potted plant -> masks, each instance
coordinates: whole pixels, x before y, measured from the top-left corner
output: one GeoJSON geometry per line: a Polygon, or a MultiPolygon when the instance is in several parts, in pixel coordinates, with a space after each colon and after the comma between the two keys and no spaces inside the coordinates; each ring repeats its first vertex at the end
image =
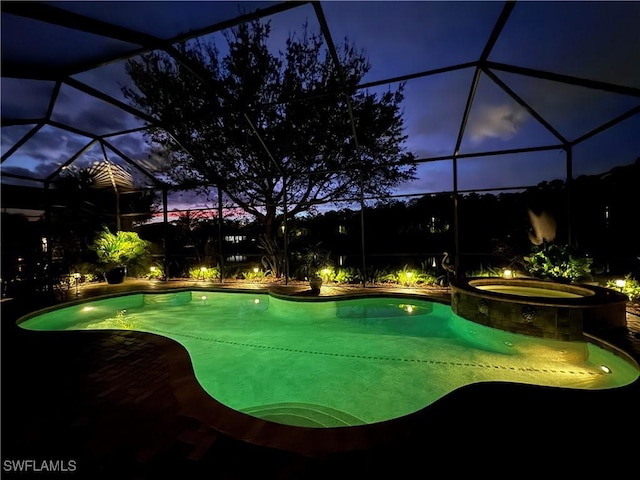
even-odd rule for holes
{"type": "Polygon", "coordinates": [[[330,252],[322,248],[321,247],[321,242],[319,242],[314,245],[309,246],[304,250],[303,259],[307,278],[309,282],[312,292],[319,293],[323,282],[323,279],[321,275],[322,269],[327,268],[331,265],[330,252]]]}
{"type": "Polygon", "coordinates": [[[106,281],[111,284],[120,283],[124,280],[127,273],[127,269],[140,266],[149,256],[149,243],[139,237],[137,233],[125,231],[119,231],[115,234],[111,233],[106,226],[94,241],[92,248],[96,253],[98,257],[98,262],[104,266],[104,276],[106,281]]]}

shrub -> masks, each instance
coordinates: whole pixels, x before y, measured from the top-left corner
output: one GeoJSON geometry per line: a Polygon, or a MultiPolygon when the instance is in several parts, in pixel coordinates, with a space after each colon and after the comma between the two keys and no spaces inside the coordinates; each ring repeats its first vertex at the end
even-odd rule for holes
{"type": "MultiPolygon", "coordinates": [[[[365,272],[364,277],[366,282],[372,284],[377,284],[386,282],[390,282],[389,271],[385,268],[380,268],[368,266],[365,272]]],[[[362,273],[360,273],[360,278],[363,277],[362,273]]]]}
{"type": "Polygon", "coordinates": [[[563,246],[554,244],[550,244],[543,248],[535,251],[529,256],[525,257],[526,267],[529,274],[534,277],[544,279],[561,280],[567,280],[572,282],[587,281],[592,280],[591,269],[593,258],[578,256],[574,250],[568,246],[563,246]]]}
{"type": "Polygon", "coordinates": [[[489,266],[485,267],[481,265],[479,270],[472,270],[466,273],[468,277],[502,277],[505,270],[495,267],[489,266]]]}
{"type": "Polygon", "coordinates": [[[606,282],[606,287],[620,292],[626,295],[631,303],[636,303],[640,302],[640,282],[632,277],[631,274],[627,274],[624,278],[623,285],[619,285],[617,281],[612,279],[606,282]]]}
{"type": "Polygon", "coordinates": [[[435,275],[428,272],[422,269],[414,268],[410,268],[409,266],[405,265],[402,269],[391,272],[384,276],[384,281],[401,285],[407,287],[414,287],[420,285],[437,285],[438,281],[435,275]]]}
{"type": "Polygon", "coordinates": [[[160,266],[156,265],[152,265],[154,266],[151,266],[147,274],[147,278],[150,279],[160,280],[164,278],[164,274],[163,270],[160,266]]]}
{"type": "Polygon", "coordinates": [[[302,255],[302,259],[306,269],[306,275],[308,278],[317,277],[324,278],[327,274],[322,271],[331,267],[332,267],[331,255],[328,250],[321,248],[321,241],[305,248],[302,255]]]}
{"type": "Polygon", "coordinates": [[[101,277],[100,275],[99,268],[94,264],[87,262],[82,262],[74,265],[71,269],[73,273],[80,273],[81,277],[81,282],[92,282],[99,281],[101,277]]]}
{"type": "Polygon", "coordinates": [[[359,270],[355,268],[351,267],[345,267],[337,270],[333,279],[336,283],[343,284],[355,284],[361,282],[361,276],[359,270]]]}
{"type": "Polygon", "coordinates": [[[190,279],[199,280],[212,281],[220,279],[220,270],[216,267],[191,267],[188,272],[188,276],[190,279]]]}
{"type": "Polygon", "coordinates": [[[267,280],[271,275],[271,270],[264,271],[260,269],[252,269],[247,271],[246,271],[241,274],[244,279],[249,281],[260,282],[267,280]]]}
{"type": "Polygon", "coordinates": [[[149,242],[141,239],[137,233],[128,231],[119,231],[115,234],[111,233],[106,226],[94,241],[90,248],[96,252],[99,262],[108,270],[120,266],[125,266],[132,274],[139,274],[150,255],[149,246],[149,242]]]}

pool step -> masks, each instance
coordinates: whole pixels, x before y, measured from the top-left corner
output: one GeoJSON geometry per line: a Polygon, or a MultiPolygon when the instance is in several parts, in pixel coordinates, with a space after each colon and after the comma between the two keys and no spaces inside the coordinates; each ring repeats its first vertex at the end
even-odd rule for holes
{"type": "Polygon", "coordinates": [[[367,423],[362,420],[345,412],[321,405],[314,404],[286,402],[245,408],[241,410],[243,413],[269,421],[288,425],[317,428],[339,427],[361,425],[367,423]]]}
{"type": "Polygon", "coordinates": [[[190,303],[192,298],[192,292],[188,291],[171,293],[151,294],[144,294],[144,305],[184,305],[190,303]]]}

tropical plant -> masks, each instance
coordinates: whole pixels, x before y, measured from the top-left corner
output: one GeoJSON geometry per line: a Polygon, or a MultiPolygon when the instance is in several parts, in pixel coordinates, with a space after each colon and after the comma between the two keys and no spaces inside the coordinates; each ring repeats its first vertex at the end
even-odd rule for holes
{"type": "Polygon", "coordinates": [[[417,285],[419,281],[419,276],[420,272],[406,265],[401,269],[394,271],[387,275],[386,280],[401,285],[401,286],[412,287],[417,285]]]}
{"type": "Polygon", "coordinates": [[[389,281],[389,271],[388,267],[384,268],[368,265],[365,270],[364,269],[364,275],[360,269],[360,279],[364,278],[365,282],[371,284],[375,284],[384,283],[389,281]]]}
{"type": "Polygon", "coordinates": [[[504,273],[504,269],[499,268],[490,266],[485,266],[481,264],[478,270],[471,270],[466,273],[466,277],[502,277],[504,273]]]}
{"type": "Polygon", "coordinates": [[[94,263],[88,262],[81,262],[75,264],[71,267],[70,271],[74,273],[79,273],[82,282],[92,282],[100,280],[100,270],[94,263]]]}
{"type": "Polygon", "coordinates": [[[302,257],[305,268],[305,273],[308,278],[318,277],[322,278],[324,276],[322,270],[328,268],[332,267],[331,255],[330,252],[322,247],[322,242],[317,242],[317,243],[307,246],[303,251],[302,257]]]}
{"type": "Polygon", "coordinates": [[[631,303],[636,303],[640,302],[640,281],[634,278],[631,274],[627,274],[624,278],[622,282],[613,279],[607,280],[606,285],[607,288],[610,288],[620,292],[626,295],[631,303]]]}
{"type": "Polygon", "coordinates": [[[436,276],[421,268],[412,268],[406,265],[403,268],[390,272],[383,277],[383,281],[398,284],[405,287],[414,287],[420,285],[437,285],[438,283],[436,276]]]}
{"type": "Polygon", "coordinates": [[[276,241],[261,234],[258,239],[258,248],[265,252],[260,260],[265,269],[271,272],[279,272],[284,266],[284,257],[278,246],[276,241]]]}
{"type": "Polygon", "coordinates": [[[271,271],[268,270],[266,271],[256,267],[256,268],[251,269],[242,273],[242,276],[245,280],[257,282],[262,282],[267,280],[271,275],[271,271]]]}
{"type": "Polygon", "coordinates": [[[190,279],[212,281],[216,280],[220,278],[220,270],[216,267],[191,267],[188,272],[188,276],[190,279]]]}
{"type": "Polygon", "coordinates": [[[332,280],[340,284],[353,284],[360,283],[361,279],[359,270],[353,267],[344,267],[338,269],[335,273],[335,275],[332,280]]]}
{"type": "Polygon", "coordinates": [[[542,248],[534,247],[533,253],[524,258],[526,263],[526,268],[529,274],[537,278],[576,282],[592,280],[591,266],[594,259],[584,256],[579,256],[570,246],[554,244],[550,244],[542,248]]]}
{"type": "Polygon", "coordinates": [[[164,272],[162,266],[158,265],[152,265],[149,269],[148,273],[146,275],[148,279],[153,280],[160,280],[165,278],[164,272]]]}
{"type": "Polygon", "coordinates": [[[108,270],[121,266],[125,266],[131,272],[135,274],[139,270],[144,267],[145,263],[150,256],[149,249],[149,242],[141,239],[137,233],[128,231],[119,231],[114,234],[105,226],[102,231],[95,239],[91,247],[96,253],[98,258],[98,262],[108,270]]]}
{"type": "MultiPolygon", "coordinates": [[[[126,69],[135,87],[124,87],[123,93],[136,107],[157,118],[166,128],[147,131],[152,141],[169,161],[165,172],[179,185],[215,184],[225,196],[259,221],[270,248],[281,249],[276,240],[284,205],[290,218],[301,212],[312,211],[318,204],[360,195],[383,196],[399,184],[415,177],[415,156],[407,151],[401,105],[404,97],[404,84],[400,83],[397,90],[380,93],[356,88],[371,67],[363,51],[348,43],[336,45],[341,68],[337,68],[321,34],[310,32],[305,23],[300,33],[292,33],[286,42],[285,51],[275,54],[269,47],[270,25],[257,20],[238,25],[225,32],[226,48],[223,56],[215,44],[198,41],[183,42],[176,45],[181,61],[159,49],[128,61],[126,69]]],[[[283,274],[284,262],[275,261],[270,265],[277,277],[283,274]]],[[[277,252],[267,252],[270,262],[278,258],[277,252]]]]}

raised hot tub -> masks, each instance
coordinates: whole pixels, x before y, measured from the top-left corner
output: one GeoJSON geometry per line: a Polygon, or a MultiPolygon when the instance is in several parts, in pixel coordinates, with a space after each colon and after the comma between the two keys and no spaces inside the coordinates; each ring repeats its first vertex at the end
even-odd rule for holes
{"type": "Polygon", "coordinates": [[[584,327],[591,331],[626,327],[626,305],[628,298],[623,294],[608,288],[584,284],[568,284],[536,279],[508,279],[488,277],[458,279],[451,281],[451,305],[453,312],[459,316],[483,325],[517,333],[562,340],[582,340],[584,327]]]}

